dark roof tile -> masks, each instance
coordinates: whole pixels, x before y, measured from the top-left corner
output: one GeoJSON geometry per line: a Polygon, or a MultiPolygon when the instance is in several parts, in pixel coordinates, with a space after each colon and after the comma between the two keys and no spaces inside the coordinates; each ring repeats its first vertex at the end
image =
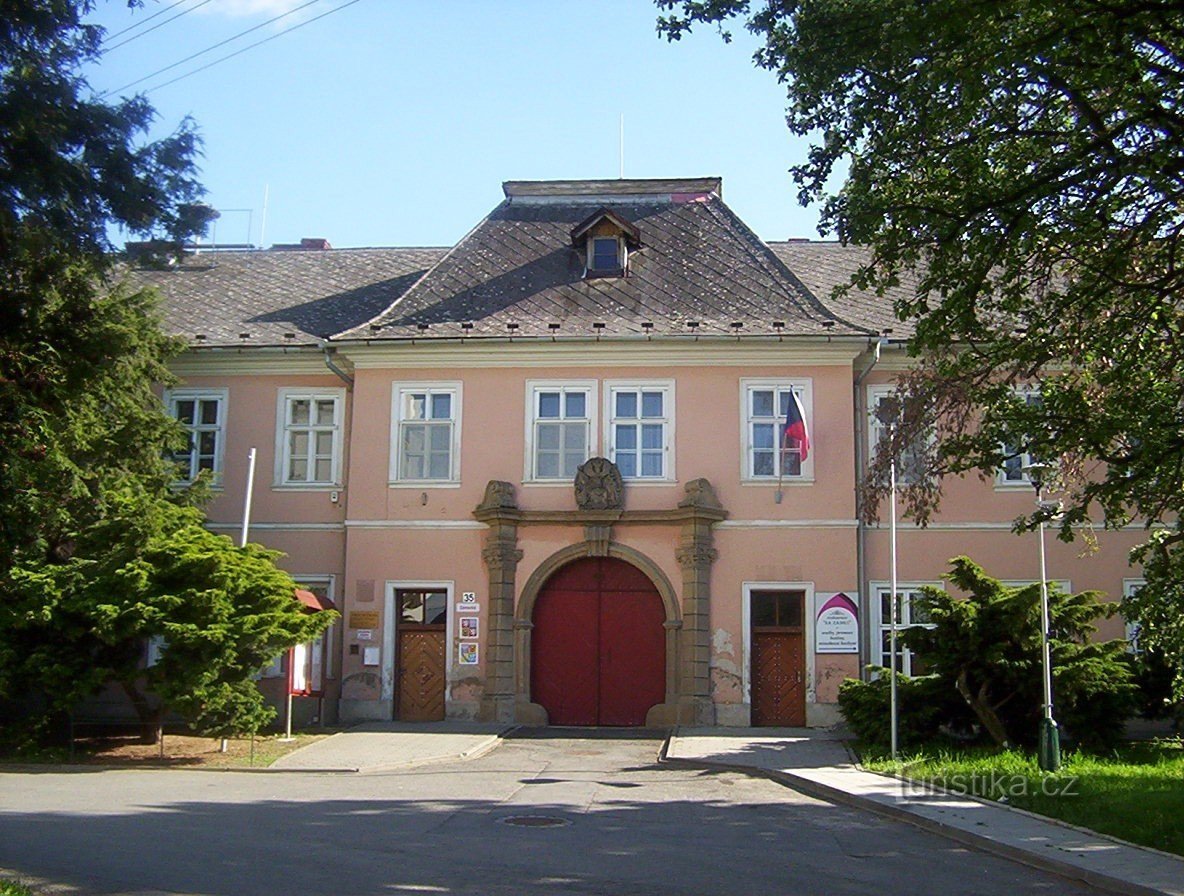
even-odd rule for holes
{"type": "Polygon", "coordinates": [[[129,276],[134,284],[154,286],[163,294],[166,330],[192,341],[197,334],[203,335],[202,346],[246,345],[251,346],[313,344],[329,335],[363,324],[394,302],[446,253],[446,249],[430,248],[346,249],[316,251],[281,251],[207,252],[188,257],[182,264],[165,270],[130,269],[129,276]]]}

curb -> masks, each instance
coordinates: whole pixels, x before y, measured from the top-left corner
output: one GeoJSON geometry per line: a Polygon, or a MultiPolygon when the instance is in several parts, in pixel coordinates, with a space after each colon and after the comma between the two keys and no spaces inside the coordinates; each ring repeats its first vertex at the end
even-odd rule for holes
{"type": "Polygon", "coordinates": [[[889,805],[825,784],[805,778],[788,771],[767,769],[733,763],[672,757],[668,755],[669,737],[659,754],[659,761],[677,767],[730,771],[773,781],[810,796],[868,811],[902,822],[985,852],[1123,896],[1174,896],[1170,891],[1149,887],[1107,874],[1089,870],[1057,858],[1000,842],[988,836],[967,831],[917,814],[905,808],[889,805]]]}
{"type": "MultiPolygon", "coordinates": [[[[501,744],[504,740],[505,732],[498,734],[490,735],[487,739],[470,748],[459,753],[454,753],[408,759],[401,762],[370,766],[351,770],[363,775],[403,770],[416,767],[453,761],[467,761],[478,758],[490,752],[501,744]]],[[[295,769],[283,769],[282,771],[298,771],[295,769]]]]}

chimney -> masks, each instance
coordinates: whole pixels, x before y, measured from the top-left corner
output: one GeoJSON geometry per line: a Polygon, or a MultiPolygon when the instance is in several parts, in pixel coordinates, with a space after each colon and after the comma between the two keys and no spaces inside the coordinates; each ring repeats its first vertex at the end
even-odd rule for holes
{"type": "Polygon", "coordinates": [[[328,240],[324,238],[302,238],[299,244],[273,244],[271,250],[288,251],[322,251],[331,249],[332,247],[328,240]]]}

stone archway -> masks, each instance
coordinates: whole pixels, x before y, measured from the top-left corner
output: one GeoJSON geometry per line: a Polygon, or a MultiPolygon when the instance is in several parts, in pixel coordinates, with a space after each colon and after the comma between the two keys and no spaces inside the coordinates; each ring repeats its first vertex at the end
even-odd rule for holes
{"type": "Polygon", "coordinates": [[[530,700],[544,707],[551,725],[627,727],[645,726],[650,709],[666,702],[666,609],[656,587],[637,567],[614,557],[583,557],[561,567],[538,591],[531,617],[529,660],[530,700]]]}
{"type": "Polygon", "coordinates": [[[664,697],[654,705],[644,720],[647,726],[662,727],[671,724],[677,713],[681,645],[679,634],[682,627],[681,614],[675,590],[663,572],[650,558],[628,546],[610,543],[604,552],[598,552],[596,543],[587,540],[556,552],[537,567],[525,583],[514,617],[515,642],[514,647],[515,672],[515,720],[527,724],[547,724],[550,720],[546,708],[534,699],[532,684],[535,678],[533,666],[535,609],[541,594],[559,571],[582,559],[602,557],[626,564],[637,571],[654,588],[664,615],[664,697]]]}
{"type": "Polygon", "coordinates": [[[530,667],[532,616],[539,591],[550,575],[567,563],[580,557],[608,557],[622,560],[642,571],[657,588],[665,614],[666,652],[665,701],[653,707],[647,717],[646,726],[667,727],[679,724],[714,725],[714,710],[710,690],[710,578],[716,552],[712,545],[712,526],[727,517],[707,479],[697,479],[685,484],[685,497],[669,510],[624,510],[619,497],[604,508],[581,497],[577,480],[578,510],[526,510],[518,508],[512,483],[492,480],[473,516],[488,526],[482,553],[488,572],[489,613],[483,650],[486,661],[485,685],[479,715],[481,720],[541,725],[547,723],[546,709],[531,700],[530,667]],[[517,602],[517,568],[524,554],[518,547],[518,529],[524,525],[580,526],[584,539],[558,551],[543,561],[528,579],[517,602]],[[614,539],[614,526],[672,526],[671,551],[683,575],[677,591],[654,560],[614,539]]]}

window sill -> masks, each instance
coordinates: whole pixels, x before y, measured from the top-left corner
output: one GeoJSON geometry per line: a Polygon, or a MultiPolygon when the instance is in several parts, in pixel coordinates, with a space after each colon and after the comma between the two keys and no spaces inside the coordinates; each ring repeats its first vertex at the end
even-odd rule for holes
{"type": "Polygon", "coordinates": [[[339,483],[273,483],[272,489],[276,491],[289,492],[320,492],[343,491],[345,487],[339,483]]]}
{"type": "Polygon", "coordinates": [[[812,477],[787,477],[778,482],[778,479],[754,478],[741,479],[741,486],[772,487],[789,487],[810,486],[815,485],[815,479],[812,477]]]}
{"type": "Polygon", "coordinates": [[[415,489],[422,490],[436,488],[443,488],[452,489],[459,488],[462,483],[458,480],[449,479],[447,480],[388,480],[388,488],[397,489],[415,489]]]}
{"type": "Polygon", "coordinates": [[[1034,487],[1031,481],[1004,481],[996,480],[993,487],[997,491],[1014,491],[1018,490],[1033,491],[1034,487]]]}

